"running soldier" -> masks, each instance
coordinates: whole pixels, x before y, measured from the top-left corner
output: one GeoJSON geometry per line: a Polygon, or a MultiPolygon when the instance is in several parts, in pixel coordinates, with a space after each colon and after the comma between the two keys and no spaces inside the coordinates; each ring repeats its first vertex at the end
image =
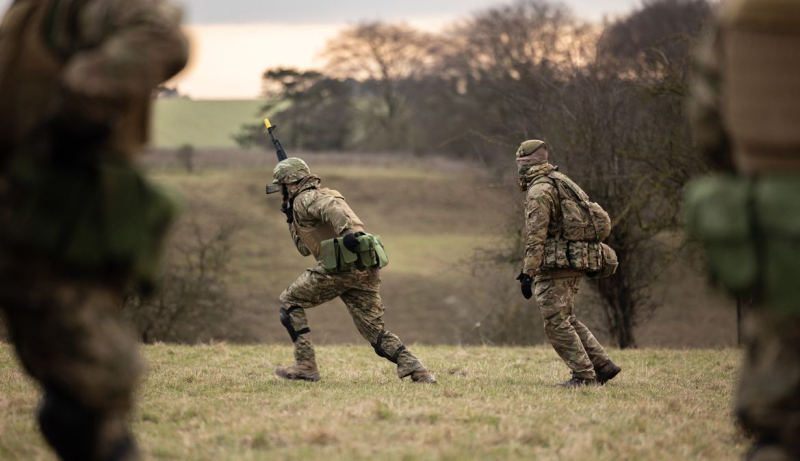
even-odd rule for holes
{"type": "Polygon", "coordinates": [[[288,205],[284,207],[290,232],[298,251],[304,256],[312,255],[320,262],[317,266],[306,271],[280,295],[280,318],[294,343],[295,364],[287,367],[276,367],[276,376],[292,380],[318,381],[320,377],[305,310],[319,305],[339,297],[343,300],[360,333],[373,347],[377,355],[396,364],[398,378],[410,377],[414,383],[436,383],[435,378],[403,344],[396,335],[384,329],[384,307],[379,292],[381,280],[379,270],[388,263],[381,238],[364,232],[364,225],[337,191],[320,187],[321,178],[311,173],[306,163],[299,158],[290,158],[280,162],[274,170],[274,184],[282,186],[288,205]]]}

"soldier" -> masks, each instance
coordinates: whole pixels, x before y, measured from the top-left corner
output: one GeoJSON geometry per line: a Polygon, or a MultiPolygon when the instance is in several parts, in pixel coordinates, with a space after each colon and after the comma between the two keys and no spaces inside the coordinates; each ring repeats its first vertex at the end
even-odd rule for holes
{"type": "Polygon", "coordinates": [[[132,162],[146,139],[151,91],[184,67],[188,56],[187,43],[179,28],[180,11],[164,0],[16,0],[4,16],[0,29],[0,223],[0,307],[20,361],[45,392],[37,417],[43,436],[62,460],[114,461],[139,459],[128,420],[141,367],[134,334],[119,316],[123,288],[132,283],[151,284],[164,231],[173,214],[173,205],[147,182],[132,162]]]}
{"type": "Polygon", "coordinates": [[[320,187],[321,178],[311,174],[306,162],[297,158],[290,158],[280,162],[274,170],[274,184],[282,186],[287,203],[284,207],[290,232],[298,251],[304,256],[312,255],[320,262],[317,266],[306,271],[280,295],[280,318],[294,343],[295,364],[287,367],[276,367],[275,374],[283,379],[316,381],[320,379],[305,310],[339,297],[343,300],[360,333],[373,347],[377,355],[395,363],[399,378],[410,376],[412,383],[436,383],[435,378],[401,342],[397,336],[384,329],[384,308],[379,292],[381,278],[378,270],[388,263],[381,239],[364,232],[364,226],[345,201],[343,196],[336,191],[320,187]]]}
{"type": "Polygon", "coordinates": [[[526,253],[522,271],[517,278],[520,282],[523,296],[528,300],[535,294],[544,322],[545,333],[555,350],[572,371],[572,378],[557,386],[571,388],[588,385],[603,384],[613,379],[622,369],[612,362],[604,349],[585,325],[580,322],[573,313],[574,303],[584,273],[600,276],[611,275],[616,269],[616,256],[610,248],[600,242],[610,233],[610,221],[607,214],[595,203],[588,201],[588,197],[578,186],[549,163],[547,145],[541,140],[530,140],[522,143],[516,154],[520,188],[526,195],[526,253]],[[594,234],[587,233],[594,228],[594,234]]]}
{"type": "Polygon", "coordinates": [[[800,291],[797,281],[800,276],[800,160],[800,9],[795,0],[735,0],[721,4],[720,18],[713,36],[699,48],[696,77],[690,102],[696,137],[713,163],[727,173],[695,180],[687,190],[686,218],[689,229],[703,243],[710,272],[714,280],[730,293],[756,300],[744,321],[743,332],[746,354],[742,367],[735,407],[739,424],[756,439],[747,459],[762,461],[800,460],[800,291]]]}

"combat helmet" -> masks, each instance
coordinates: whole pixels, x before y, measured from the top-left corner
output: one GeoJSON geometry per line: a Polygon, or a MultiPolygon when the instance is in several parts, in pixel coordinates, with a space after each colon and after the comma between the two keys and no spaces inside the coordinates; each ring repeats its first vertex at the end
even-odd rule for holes
{"type": "Polygon", "coordinates": [[[300,181],[311,174],[308,166],[302,159],[296,158],[289,158],[278,163],[275,168],[273,174],[273,184],[288,184],[300,181]]]}

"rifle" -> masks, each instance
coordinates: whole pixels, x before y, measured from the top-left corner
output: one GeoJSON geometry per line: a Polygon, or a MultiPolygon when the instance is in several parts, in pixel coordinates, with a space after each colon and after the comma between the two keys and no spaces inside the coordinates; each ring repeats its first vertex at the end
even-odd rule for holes
{"type": "MultiPolygon", "coordinates": [[[[274,132],[278,125],[272,125],[269,120],[270,119],[265,119],[264,122],[267,129],[272,142],[276,149],[276,154],[279,162],[287,159],[288,157],[286,152],[281,143],[279,139],[275,137],[274,132]]],[[[275,184],[268,184],[266,187],[266,194],[270,194],[278,192],[282,190],[281,185],[275,184]]],[[[284,197],[284,198],[286,202],[287,197],[284,197]]]]}
{"type": "MultiPolygon", "coordinates": [[[[283,203],[281,207],[282,212],[287,215],[287,223],[292,221],[291,205],[287,189],[284,185],[278,184],[266,184],[266,194],[270,194],[278,192],[282,192],[283,203]]],[[[286,152],[278,138],[276,138],[273,131],[277,128],[277,125],[272,125],[268,119],[265,119],[264,121],[272,142],[276,149],[276,154],[279,162],[287,159],[288,157],[286,152]]]]}

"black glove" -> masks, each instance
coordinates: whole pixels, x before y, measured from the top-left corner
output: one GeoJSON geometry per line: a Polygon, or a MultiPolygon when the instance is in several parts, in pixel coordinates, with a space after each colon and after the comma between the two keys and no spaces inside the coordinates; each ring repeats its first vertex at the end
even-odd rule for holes
{"type": "Polygon", "coordinates": [[[525,273],[520,273],[516,280],[519,280],[521,284],[521,293],[525,299],[529,299],[533,296],[532,289],[533,277],[525,273]]]}
{"type": "Polygon", "coordinates": [[[287,218],[286,222],[292,224],[294,219],[293,214],[293,210],[291,202],[288,203],[284,203],[281,207],[281,211],[285,214],[287,218]]]}
{"type": "Polygon", "coordinates": [[[359,247],[359,242],[356,234],[350,233],[342,237],[342,242],[345,247],[351,252],[356,253],[359,247]]]}

